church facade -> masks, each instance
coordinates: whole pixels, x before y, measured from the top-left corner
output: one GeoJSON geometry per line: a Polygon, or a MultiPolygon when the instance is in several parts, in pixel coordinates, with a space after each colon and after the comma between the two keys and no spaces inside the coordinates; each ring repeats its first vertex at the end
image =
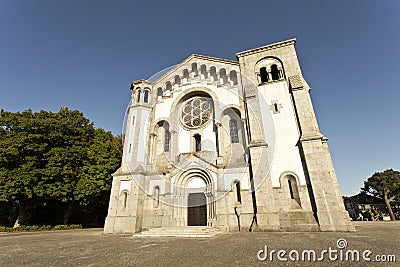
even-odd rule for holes
{"type": "Polygon", "coordinates": [[[114,173],[108,213],[104,229],[105,233],[137,233],[151,228],[203,226],[213,227],[226,231],[355,231],[344,208],[341,194],[325,136],[320,133],[310,96],[310,88],[303,77],[295,49],[296,40],[292,39],[236,53],[237,61],[223,59],[193,54],[179,64],[150,79],[134,81],[131,85],[132,99],[126,116],[123,157],[121,167],[114,173]]]}

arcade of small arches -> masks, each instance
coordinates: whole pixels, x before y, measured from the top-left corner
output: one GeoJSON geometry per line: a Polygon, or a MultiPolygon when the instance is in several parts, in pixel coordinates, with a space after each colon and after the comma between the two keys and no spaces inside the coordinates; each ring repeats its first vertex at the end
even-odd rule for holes
{"type": "MultiPolygon", "coordinates": [[[[228,70],[225,68],[216,69],[218,67],[214,66],[207,67],[204,63],[198,67],[198,63],[192,63],[190,68],[186,68],[182,71],[182,75],[175,75],[172,81],[166,81],[163,87],[158,87],[156,91],[157,97],[157,101],[161,100],[164,97],[170,97],[173,90],[178,88],[182,85],[190,84],[191,82],[195,80],[199,82],[206,82],[209,84],[216,84],[220,86],[234,86],[238,85],[238,76],[236,70],[228,70]]],[[[131,86],[131,90],[134,89],[136,102],[139,103],[142,101],[145,103],[149,103],[150,99],[149,99],[151,91],[149,87],[144,88],[131,86]]]]}
{"type": "Polygon", "coordinates": [[[200,69],[197,63],[192,63],[190,70],[187,68],[182,71],[182,75],[175,75],[173,81],[167,81],[165,84],[165,88],[159,87],[157,89],[157,97],[168,96],[173,89],[177,88],[181,85],[189,84],[192,79],[196,79],[202,81],[207,81],[210,83],[217,83],[221,85],[229,84],[231,86],[237,85],[238,81],[237,72],[234,70],[227,71],[226,68],[217,69],[215,66],[210,66],[209,68],[204,64],[200,65],[200,69]]]}
{"type": "Polygon", "coordinates": [[[143,100],[144,103],[149,103],[150,99],[149,100],[150,96],[151,89],[149,87],[145,87],[143,90],[143,97],[142,94],[142,89],[139,87],[137,87],[136,90],[136,97],[135,99],[137,103],[139,103],[143,100]]]}
{"type": "MultiPolygon", "coordinates": [[[[182,71],[182,75],[175,75],[172,81],[166,81],[164,87],[157,87],[156,94],[158,102],[164,97],[170,97],[173,90],[178,88],[182,85],[190,84],[192,80],[201,81],[199,82],[205,81],[210,84],[216,84],[220,86],[228,85],[229,86],[233,86],[238,85],[238,76],[236,70],[228,70],[225,68],[218,69],[214,66],[207,67],[204,63],[199,68],[197,63],[192,63],[190,68],[186,68],[182,71]]],[[[259,85],[264,84],[285,79],[285,75],[282,62],[278,59],[269,57],[261,60],[255,65],[255,72],[259,85]]],[[[143,89],[140,87],[131,87],[134,91],[136,95],[135,98],[137,103],[143,102],[144,103],[149,103],[150,99],[151,90],[148,86],[143,89]]]]}
{"type": "Polygon", "coordinates": [[[255,71],[257,78],[259,84],[263,84],[284,79],[285,75],[283,65],[279,59],[275,58],[267,58],[260,60],[255,66],[255,71]]]}

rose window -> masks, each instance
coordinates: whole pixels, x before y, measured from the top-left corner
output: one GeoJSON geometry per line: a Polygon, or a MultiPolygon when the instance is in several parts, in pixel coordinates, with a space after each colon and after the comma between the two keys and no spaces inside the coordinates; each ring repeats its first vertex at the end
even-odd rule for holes
{"type": "Polygon", "coordinates": [[[184,103],[181,114],[181,120],[184,125],[188,127],[193,128],[199,127],[203,125],[210,120],[212,110],[210,102],[207,98],[199,97],[194,97],[184,103]]]}

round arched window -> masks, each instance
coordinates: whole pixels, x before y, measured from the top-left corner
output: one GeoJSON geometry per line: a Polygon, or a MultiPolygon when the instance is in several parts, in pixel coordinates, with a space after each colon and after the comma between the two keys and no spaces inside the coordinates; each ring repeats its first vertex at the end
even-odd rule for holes
{"type": "Polygon", "coordinates": [[[212,109],[211,102],[209,99],[202,97],[193,97],[185,102],[182,106],[181,117],[181,122],[187,127],[191,128],[195,128],[199,127],[203,125],[210,120],[212,113],[212,109]]]}

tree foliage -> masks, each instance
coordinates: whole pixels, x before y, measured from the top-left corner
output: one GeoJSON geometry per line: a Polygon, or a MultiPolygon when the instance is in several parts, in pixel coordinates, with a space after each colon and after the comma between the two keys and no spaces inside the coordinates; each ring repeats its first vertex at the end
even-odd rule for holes
{"type": "Polygon", "coordinates": [[[31,212],[38,206],[44,207],[50,203],[58,203],[63,210],[63,223],[67,224],[74,205],[104,204],[111,186],[111,174],[118,168],[122,152],[122,146],[120,137],[115,137],[109,132],[97,128],[79,111],[62,108],[56,113],[46,111],[34,112],[28,110],[21,112],[7,112],[2,110],[0,114],[0,202],[16,207],[18,211],[16,225],[28,223],[31,212]]]}
{"type": "Polygon", "coordinates": [[[383,199],[388,209],[391,219],[394,220],[396,219],[392,210],[390,203],[394,200],[400,200],[400,172],[392,169],[389,169],[382,172],[376,172],[364,182],[364,187],[360,189],[367,193],[383,199]]]}

